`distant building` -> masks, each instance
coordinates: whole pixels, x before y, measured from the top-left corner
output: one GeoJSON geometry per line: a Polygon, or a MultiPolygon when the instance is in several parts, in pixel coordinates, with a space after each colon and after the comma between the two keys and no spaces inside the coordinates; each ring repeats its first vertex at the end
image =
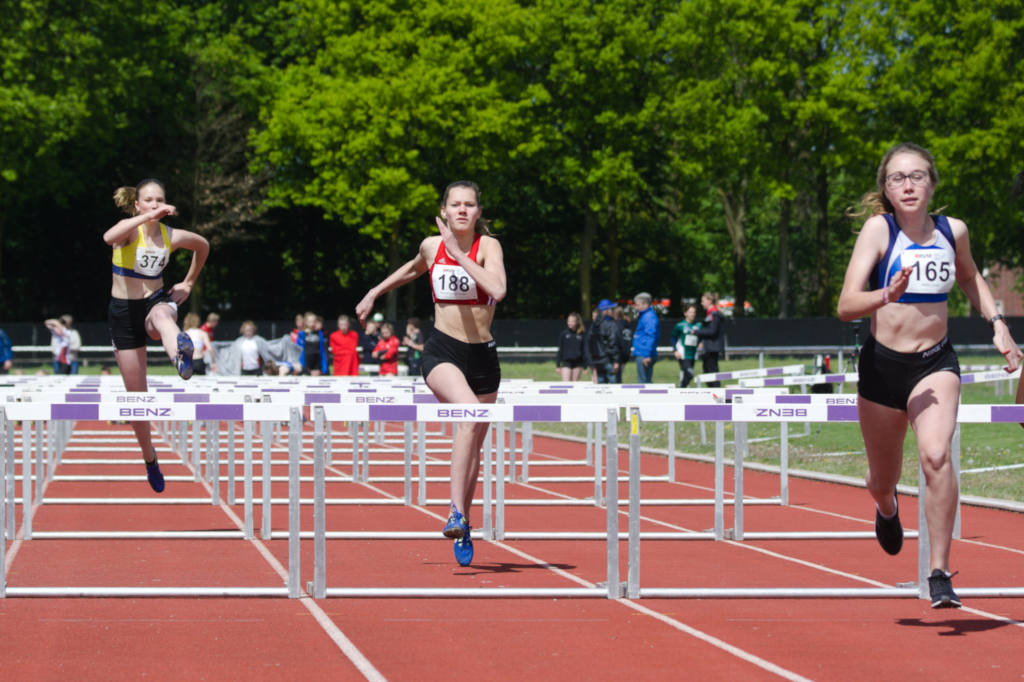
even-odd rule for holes
{"type": "Polygon", "coordinates": [[[1018,287],[1024,273],[1019,268],[1008,269],[1000,265],[995,265],[984,270],[984,275],[991,288],[998,312],[1009,317],[1018,316],[1024,316],[1024,297],[1018,287]]]}

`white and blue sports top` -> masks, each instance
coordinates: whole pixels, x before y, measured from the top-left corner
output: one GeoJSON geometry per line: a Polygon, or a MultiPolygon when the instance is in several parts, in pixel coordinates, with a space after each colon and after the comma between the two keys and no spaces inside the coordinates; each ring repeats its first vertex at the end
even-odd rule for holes
{"type": "Polygon", "coordinates": [[[885,254],[872,273],[869,286],[873,290],[888,286],[891,280],[903,267],[910,266],[914,268],[906,291],[897,301],[903,303],[939,302],[946,301],[956,279],[956,251],[955,240],[947,218],[941,215],[933,216],[935,227],[935,240],[932,245],[924,246],[915,243],[901,230],[891,214],[884,214],[889,230],[889,244],[885,254]]]}

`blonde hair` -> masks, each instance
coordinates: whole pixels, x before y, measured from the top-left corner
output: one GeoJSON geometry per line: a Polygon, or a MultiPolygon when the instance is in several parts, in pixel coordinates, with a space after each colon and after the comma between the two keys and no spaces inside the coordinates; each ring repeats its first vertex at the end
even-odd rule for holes
{"type": "MultiPolygon", "coordinates": [[[[478,207],[482,212],[483,208],[481,191],[478,185],[472,181],[464,180],[460,180],[452,183],[447,186],[444,192],[441,204],[442,209],[445,207],[451,191],[456,188],[466,188],[471,190],[475,193],[478,207]]],[[[489,220],[479,217],[476,222],[474,228],[475,233],[489,236],[493,236],[491,229],[491,224],[489,220]]]]}
{"type": "Polygon", "coordinates": [[[937,187],[939,180],[933,156],[926,148],[911,142],[904,142],[891,147],[883,156],[876,172],[876,188],[863,195],[860,201],[860,208],[853,207],[847,208],[846,215],[851,218],[868,217],[894,212],[894,208],[885,193],[887,170],[887,165],[896,154],[903,153],[910,153],[918,156],[926,162],[928,174],[933,187],[937,187]]]}
{"type": "Polygon", "coordinates": [[[186,329],[199,328],[199,317],[196,313],[190,312],[185,317],[183,323],[183,328],[186,329]]]}
{"type": "Polygon", "coordinates": [[[163,183],[155,178],[147,178],[138,183],[135,187],[123,186],[116,189],[113,195],[114,202],[117,206],[130,215],[136,215],[135,204],[138,194],[142,188],[150,184],[157,184],[162,190],[166,191],[163,183]]]}

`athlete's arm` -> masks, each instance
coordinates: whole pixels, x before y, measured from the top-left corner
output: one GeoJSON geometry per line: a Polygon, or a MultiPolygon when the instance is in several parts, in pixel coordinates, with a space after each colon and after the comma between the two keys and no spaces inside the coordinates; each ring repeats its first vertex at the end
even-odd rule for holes
{"type": "Polygon", "coordinates": [[[473,262],[459,246],[453,232],[441,218],[437,216],[436,221],[448,255],[457,261],[482,290],[499,303],[506,296],[506,276],[501,245],[495,238],[483,236],[477,256],[481,263],[473,262]]]}
{"type": "Polygon", "coordinates": [[[842,289],[837,306],[838,315],[842,321],[849,321],[870,315],[888,302],[895,301],[905,292],[909,282],[911,267],[904,268],[893,277],[886,289],[870,291],[866,290],[871,272],[884,252],[883,245],[887,239],[887,224],[882,216],[873,216],[866,221],[857,238],[846,272],[842,289]]]}
{"type": "Polygon", "coordinates": [[[209,242],[202,236],[192,232],[176,229],[171,232],[170,250],[181,248],[194,252],[188,272],[183,280],[169,289],[169,294],[175,303],[180,304],[184,302],[190,294],[207,259],[209,252],[209,242]]]}
{"type": "Polygon", "coordinates": [[[143,224],[151,221],[158,220],[168,215],[176,215],[176,209],[173,205],[164,204],[148,212],[121,220],[105,232],[103,238],[106,244],[110,246],[117,246],[129,241],[138,227],[143,224]]]}
{"type": "MultiPolygon", "coordinates": [[[[956,276],[957,282],[971,303],[982,315],[988,321],[998,313],[990,288],[973,260],[971,253],[968,232],[965,224],[961,220],[950,219],[950,225],[956,240],[956,276]]],[[[1009,328],[1004,320],[998,320],[993,323],[993,345],[1005,357],[1007,364],[1006,371],[1011,374],[1020,364],[1023,355],[1010,334],[1009,328]]]]}
{"type": "Polygon", "coordinates": [[[369,290],[363,298],[357,305],[355,311],[358,320],[362,326],[373,308],[374,301],[381,295],[412,281],[426,272],[428,268],[428,261],[425,255],[428,238],[422,241],[417,256],[407,262],[378,284],[369,290]]]}

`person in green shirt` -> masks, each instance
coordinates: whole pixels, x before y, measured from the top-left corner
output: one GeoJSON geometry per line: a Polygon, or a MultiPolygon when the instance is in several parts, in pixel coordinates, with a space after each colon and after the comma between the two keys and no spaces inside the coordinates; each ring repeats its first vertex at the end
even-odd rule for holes
{"type": "Polygon", "coordinates": [[[696,317],[696,305],[692,303],[686,306],[684,310],[684,319],[675,326],[672,333],[671,342],[674,349],[674,355],[678,360],[680,368],[680,377],[679,386],[683,388],[687,387],[694,377],[693,369],[699,340],[694,331],[701,328],[703,324],[694,321],[696,317]]]}

